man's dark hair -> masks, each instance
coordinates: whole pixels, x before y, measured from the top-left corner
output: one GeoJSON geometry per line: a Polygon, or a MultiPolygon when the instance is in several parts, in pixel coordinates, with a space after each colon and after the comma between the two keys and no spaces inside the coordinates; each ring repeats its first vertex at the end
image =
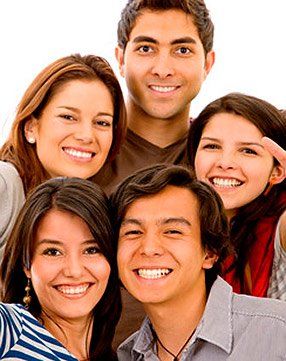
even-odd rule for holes
{"type": "Polygon", "coordinates": [[[129,0],[121,13],[121,17],[119,22],[117,32],[118,44],[124,51],[129,40],[130,34],[138,17],[141,15],[143,10],[160,11],[175,9],[181,10],[187,14],[192,16],[193,22],[196,27],[206,55],[211,50],[213,46],[214,26],[210,18],[208,10],[203,0],[129,0]]]}
{"type": "Polygon", "coordinates": [[[221,268],[222,262],[228,254],[230,245],[229,238],[228,222],[224,212],[223,204],[218,194],[208,185],[196,179],[191,170],[181,166],[162,164],[158,164],[138,171],[121,182],[110,198],[116,235],[118,240],[120,227],[126,213],[130,205],[139,198],[157,194],[168,186],[173,186],[188,189],[198,199],[198,205],[202,246],[217,255],[218,259],[212,268],[206,271],[206,281],[207,289],[209,289],[216,278],[221,272],[221,268]]]}

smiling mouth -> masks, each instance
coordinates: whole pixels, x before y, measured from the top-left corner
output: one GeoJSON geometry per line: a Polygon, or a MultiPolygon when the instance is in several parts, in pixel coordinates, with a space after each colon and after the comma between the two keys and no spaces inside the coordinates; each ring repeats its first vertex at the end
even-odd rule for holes
{"type": "Polygon", "coordinates": [[[157,92],[164,93],[166,93],[171,92],[177,89],[179,87],[175,86],[163,86],[151,85],[150,88],[151,89],[157,92]]]}
{"type": "Polygon", "coordinates": [[[55,286],[55,289],[61,293],[65,294],[66,295],[80,295],[86,293],[86,292],[91,285],[92,284],[82,284],[84,285],[74,286],[69,286],[65,285],[59,286],[55,286]]]}
{"type": "Polygon", "coordinates": [[[157,279],[165,277],[173,271],[172,269],[167,268],[149,269],[141,268],[135,270],[136,274],[142,278],[147,279],[157,279]]]}
{"type": "Polygon", "coordinates": [[[94,157],[96,153],[95,152],[81,151],[72,148],[64,147],[62,148],[64,152],[71,156],[79,159],[83,159],[87,160],[92,158],[94,157]]]}
{"type": "Polygon", "coordinates": [[[212,177],[214,178],[210,178],[209,180],[213,186],[220,188],[233,188],[241,186],[241,185],[245,183],[234,178],[226,178],[212,177]]]}

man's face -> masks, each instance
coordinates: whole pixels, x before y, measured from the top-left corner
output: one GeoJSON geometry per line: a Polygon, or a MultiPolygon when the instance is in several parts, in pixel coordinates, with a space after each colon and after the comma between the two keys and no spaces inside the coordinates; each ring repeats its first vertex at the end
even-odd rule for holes
{"type": "Polygon", "coordinates": [[[142,112],[156,119],[171,119],[183,116],[188,117],[191,100],[197,95],[203,82],[211,68],[214,58],[213,51],[205,57],[203,46],[191,16],[180,10],[174,9],[170,10],[152,12],[148,10],[143,10],[141,15],[137,19],[131,33],[124,54],[122,49],[117,48],[117,53],[121,74],[125,78],[129,93],[129,101],[137,112],[142,112]]]}
{"type": "Polygon", "coordinates": [[[132,203],[128,208],[120,229],[118,255],[119,274],[122,282],[129,292],[137,299],[146,305],[179,302],[190,299],[205,292],[205,269],[212,267],[214,260],[203,248],[201,243],[200,224],[198,213],[198,202],[196,196],[188,189],[172,186],[168,186],[159,193],[140,198],[132,203]]]}

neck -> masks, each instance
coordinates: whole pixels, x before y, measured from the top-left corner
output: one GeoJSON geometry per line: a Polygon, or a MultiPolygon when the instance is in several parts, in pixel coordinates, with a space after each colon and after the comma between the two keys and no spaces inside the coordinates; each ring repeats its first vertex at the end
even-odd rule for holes
{"type": "MultiPolygon", "coordinates": [[[[195,330],[201,319],[205,308],[206,300],[206,291],[205,289],[200,293],[186,299],[181,299],[168,304],[162,304],[144,305],[144,308],[152,324],[154,330],[158,338],[165,348],[172,352],[172,354],[177,355],[185,343],[195,330]]],[[[157,341],[158,356],[161,361],[166,360],[173,360],[172,356],[162,348],[157,341]]]]}
{"type": "Polygon", "coordinates": [[[188,131],[189,127],[189,108],[183,110],[181,113],[166,119],[158,118],[152,116],[146,113],[143,109],[139,107],[133,102],[129,99],[127,102],[127,119],[128,127],[135,133],[144,139],[153,144],[159,147],[164,148],[176,142],[186,135],[188,131]]]}
{"type": "Polygon", "coordinates": [[[89,346],[91,338],[92,328],[92,322],[93,322],[90,318],[82,320],[70,320],[48,317],[44,313],[41,317],[44,322],[45,327],[65,348],[79,360],[84,360],[88,359],[88,354],[89,346]]]}

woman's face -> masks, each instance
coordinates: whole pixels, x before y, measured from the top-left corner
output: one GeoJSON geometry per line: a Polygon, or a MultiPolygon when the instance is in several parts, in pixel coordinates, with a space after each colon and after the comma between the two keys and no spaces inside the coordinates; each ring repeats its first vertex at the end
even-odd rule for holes
{"type": "Polygon", "coordinates": [[[71,213],[52,209],[42,219],[39,224],[35,237],[35,248],[30,270],[25,270],[26,275],[31,278],[32,285],[43,311],[42,316],[44,320],[46,315],[51,316],[54,321],[59,322],[69,320],[82,320],[86,323],[91,316],[91,312],[103,295],[106,289],[110,273],[110,265],[99,249],[97,242],[93,237],[86,223],[79,217],[71,213]]]}
{"type": "Polygon", "coordinates": [[[113,120],[114,110],[112,97],[107,87],[102,81],[98,80],[87,81],[85,80],[72,80],[60,87],[47,104],[38,120],[33,118],[26,123],[25,130],[27,139],[34,138],[36,142],[36,151],[40,161],[45,169],[51,177],[64,176],[75,176],[86,179],[97,173],[104,163],[111,147],[113,135],[113,120]]]}
{"type": "Polygon", "coordinates": [[[279,167],[274,167],[273,158],[269,152],[265,149],[261,143],[262,134],[258,128],[252,123],[241,116],[229,113],[219,113],[210,118],[202,133],[195,159],[195,169],[198,179],[206,182],[215,188],[222,199],[228,215],[231,217],[236,214],[237,209],[249,203],[261,194],[264,190],[271,177],[275,177],[279,167]]]}

